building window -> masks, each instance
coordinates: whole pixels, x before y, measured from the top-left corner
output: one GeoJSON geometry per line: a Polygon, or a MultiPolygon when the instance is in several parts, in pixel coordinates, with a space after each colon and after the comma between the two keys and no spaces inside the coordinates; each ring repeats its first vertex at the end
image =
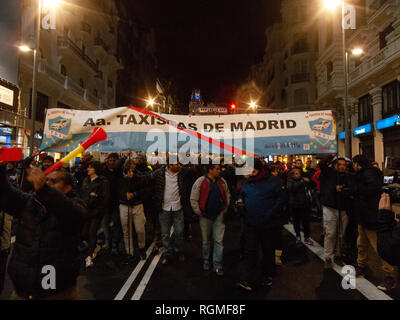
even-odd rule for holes
{"type": "Polygon", "coordinates": [[[61,64],[60,67],[60,73],[65,76],[67,76],[67,70],[65,66],[66,65],[61,64]]]}
{"type": "Polygon", "coordinates": [[[327,30],[326,37],[326,46],[328,46],[332,44],[333,40],[333,23],[332,19],[329,19],[326,25],[327,27],[326,32],[327,30]]]}
{"type": "Polygon", "coordinates": [[[94,88],[93,93],[96,98],[98,97],[98,93],[97,89],[95,89],[94,88]]]}
{"type": "Polygon", "coordinates": [[[385,116],[389,116],[400,112],[400,82],[396,80],[390,83],[382,88],[382,101],[383,105],[382,110],[382,114],[385,118],[385,116]]]}
{"type": "Polygon", "coordinates": [[[328,62],[326,66],[327,74],[327,81],[330,81],[332,78],[333,68],[333,64],[330,60],[330,62],[328,62]]]}
{"type": "Polygon", "coordinates": [[[379,34],[380,49],[382,49],[387,46],[386,36],[388,36],[394,29],[391,23],[388,27],[387,27],[381,32],[379,34]]]}
{"type": "Polygon", "coordinates": [[[85,89],[85,84],[83,79],[81,78],[79,79],[79,83],[81,87],[81,88],[85,89]]]}
{"type": "Polygon", "coordinates": [[[286,91],[284,88],[281,92],[281,98],[283,102],[286,102],[287,94],[286,95],[286,91]]]}
{"type": "Polygon", "coordinates": [[[113,82],[110,80],[108,80],[108,88],[111,88],[112,90],[113,86],[113,82]]]}
{"type": "MultiPolygon", "coordinates": [[[[43,122],[45,121],[45,111],[48,107],[49,101],[49,97],[39,92],[37,92],[36,113],[36,121],[43,122]]],[[[32,114],[32,90],[31,88],[30,97],[30,101],[29,118],[31,118],[32,114]]]]}
{"type": "Polygon", "coordinates": [[[308,93],[307,89],[303,88],[302,88],[294,91],[294,105],[307,105],[308,103],[308,93]]]}
{"type": "Polygon", "coordinates": [[[301,38],[296,41],[292,47],[291,53],[292,55],[295,54],[303,53],[308,51],[307,39],[306,36],[302,36],[301,38]]]}
{"type": "Polygon", "coordinates": [[[358,99],[358,111],[359,125],[365,124],[369,123],[373,121],[373,113],[372,102],[372,98],[370,94],[368,94],[358,99]]]}

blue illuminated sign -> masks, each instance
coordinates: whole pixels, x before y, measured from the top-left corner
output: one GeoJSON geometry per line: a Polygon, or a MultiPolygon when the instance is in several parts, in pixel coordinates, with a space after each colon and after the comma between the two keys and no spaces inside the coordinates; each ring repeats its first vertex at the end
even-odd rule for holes
{"type": "Polygon", "coordinates": [[[362,134],[369,133],[372,131],[372,127],[371,124],[366,124],[368,125],[365,125],[358,127],[354,129],[354,136],[357,136],[362,134]]]}
{"type": "Polygon", "coordinates": [[[381,120],[377,121],[376,126],[377,130],[381,130],[387,128],[398,125],[400,125],[400,115],[394,115],[394,116],[381,120]]]}
{"type": "Polygon", "coordinates": [[[343,131],[339,133],[339,138],[340,140],[344,140],[345,138],[345,131],[343,131]]]}

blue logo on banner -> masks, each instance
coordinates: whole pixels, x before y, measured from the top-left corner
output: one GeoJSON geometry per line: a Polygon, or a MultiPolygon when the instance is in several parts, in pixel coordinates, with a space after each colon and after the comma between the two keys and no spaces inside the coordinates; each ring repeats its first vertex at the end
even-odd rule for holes
{"type": "Polygon", "coordinates": [[[333,130],[334,132],[333,120],[318,118],[318,119],[311,121],[308,122],[313,133],[314,139],[318,141],[320,144],[324,145],[328,144],[329,141],[334,140],[334,138],[332,138],[333,130]]]}

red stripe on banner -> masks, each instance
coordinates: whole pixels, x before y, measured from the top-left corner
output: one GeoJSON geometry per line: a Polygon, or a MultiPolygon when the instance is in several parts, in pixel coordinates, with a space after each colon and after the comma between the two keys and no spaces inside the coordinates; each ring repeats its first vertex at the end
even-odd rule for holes
{"type": "Polygon", "coordinates": [[[176,123],[169,120],[151,111],[132,106],[127,106],[125,107],[136,111],[146,115],[149,115],[165,120],[167,124],[171,125],[178,129],[199,139],[207,142],[217,146],[222,149],[224,149],[230,152],[240,156],[244,155],[252,157],[259,157],[259,155],[248,152],[245,150],[240,149],[224,143],[218,140],[216,140],[211,137],[206,136],[198,132],[184,128],[178,127],[176,123]]]}

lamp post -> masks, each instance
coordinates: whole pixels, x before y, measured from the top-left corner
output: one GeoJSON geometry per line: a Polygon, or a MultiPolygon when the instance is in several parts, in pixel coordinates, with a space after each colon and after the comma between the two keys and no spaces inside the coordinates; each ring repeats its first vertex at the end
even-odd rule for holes
{"type": "Polygon", "coordinates": [[[42,5],[42,0],[37,0],[37,13],[35,29],[35,46],[33,49],[33,69],[32,92],[32,96],[31,101],[32,107],[31,112],[30,135],[29,148],[30,146],[30,155],[32,155],[34,147],[35,122],[36,120],[37,96],[37,81],[38,65],[38,61],[37,53],[39,49],[40,45],[40,28],[42,5]]]}
{"type": "Polygon", "coordinates": [[[348,107],[348,87],[349,59],[348,52],[346,46],[346,30],[344,26],[345,5],[345,1],[335,0],[324,0],[324,7],[332,11],[336,10],[337,6],[341,4],[341,18],[342,40],[342,49],[344,69],[344,97],[343,101],[344,117],[345,141],[345,156],[351,159],[351,134],[350,117],[348,107]]]}

